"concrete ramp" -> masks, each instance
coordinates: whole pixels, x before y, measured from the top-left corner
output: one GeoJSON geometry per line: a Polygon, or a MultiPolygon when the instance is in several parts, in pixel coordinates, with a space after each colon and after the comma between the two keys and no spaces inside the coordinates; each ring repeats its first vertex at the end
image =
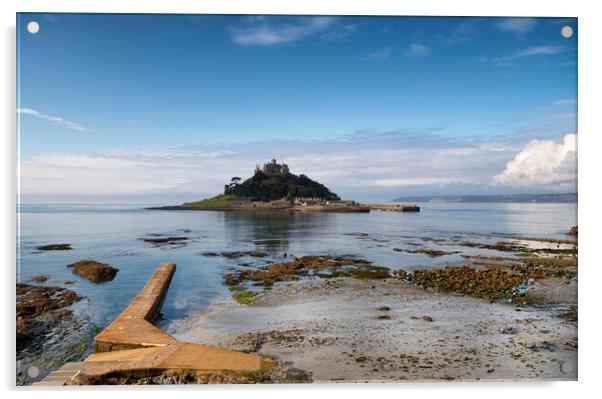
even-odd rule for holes
{"type": "Polygon", "coordinates": [[[104,330],[96,336],[94,343],[94,352],[82,362],[68,363],[35,385],[67,385],[75,378],[88,378],[101,377],[106,374],[118,372],[123,374],[142,375],[149,372],[174,369],[191,370],[205,372],[230,371],[237,372],[259,372],[261,368],[262,358],[258,356],[192,343],[178,341],[152,324],[159,314],[168,288],[176,268],[175,263],[162,263],[147,283],[125,310],[104,330]]]}
{"type": "Polygon", "coordinates": [[[116,350],[137,348],[151,346],[165,346],[174,341],[172,337],[160,330],[152,324],[158,316],[170,283],[176,268],[175,263],[163,263],[156,270],[146,284],[129,305],[106,329],[96,336],[94,343],[94,352],[106,352],[116,350]]]}

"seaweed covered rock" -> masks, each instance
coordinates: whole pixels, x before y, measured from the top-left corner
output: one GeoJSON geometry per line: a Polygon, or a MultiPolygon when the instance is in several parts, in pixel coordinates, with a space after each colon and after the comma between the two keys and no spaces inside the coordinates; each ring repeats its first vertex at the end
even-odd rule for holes
{"type": "Polygon", "coordinates": [[[495,269],[477,270],[468,266],[462,266],[458,267],[446,267],[442,269],[428,270],[430,269],[415,270],[413,274],[413,280],[415,285],[424,288],[431,288],[439,292],[454,292],[466,294],[475,294],[495,292],[510,293],[514,287],[522,283],[524,279],[523,275],[516,274],[509,271],[495,269]]]}
{"type": "Polygon", "coordinates": [[[276,282],[296,280],[303,276],[317,276],[323,278],[346,277],[352,277],[362,279],[382,279],[391,277],[389,268],[373,265],[370,261],[344,256],[305,256],[286,262],[279,262],[259,267],[254,270],[247,269],[228,274],[224,276],[224,281],[227,285],[234,286],[238,285],[246,281],[258,282],[266,286],[270,286],[276,282]]]}
{"type": "Polygon", "coordinates": [[[81,276],[95,283],[99,283],[113,280],[119,270],[107,264],[98,262],[93,260],[82,260],[66,266],[72,268],[73,273],[81,276]]]}
{"type": "Polygon", "coordinates": [[[17,351],[28,345],[37,346],[42,343],[50,330],[60,324],[66,319],[72,317],[72,313],[64,308],[82,299],[79,295],[72,291],[60,287],[32,285],[19,283],[16,286],[16,337],[17,351]]]}

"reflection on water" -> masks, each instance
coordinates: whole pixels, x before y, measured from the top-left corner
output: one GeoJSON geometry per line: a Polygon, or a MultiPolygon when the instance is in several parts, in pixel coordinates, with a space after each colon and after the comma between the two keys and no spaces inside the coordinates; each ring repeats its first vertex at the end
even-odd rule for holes
{"type": "MultiPolygon", "coordinates": [[[[432,238],[472,240],[483,234],[496,233],[558,238],[566,238],[565,232],[576,223],[576,204],[421,204],[422,213],[377,212],[350,214],[262,212],[149,211],[140,206],[104,205],[23,205],[20,209],[21,236],[18,248],[18,279],[26,283],[34,276],[43,275],[49,278],[46,284],[64,286],[88,298],[80,307],[102,327],[121,312],[161,262],[177,262],[177,270],[163,308],[164,318],[174,320],[199,310],[215,299],[228,296],[229,292],[222,282],[223,275],[233,269],[263,264],[271,260],[281,260],[284,255],[295,256],[328,254],[361,256],[379,265],[407,269],[417,266],[430,266],[463,261],[459,255],[430,258],[423,254],[394,251],[393,248],[414,248],[418,245],[433,249],[432,238]],[[120,269],[114,281],[104,284],[93,284],[71,273],[66,265],[82,259],[93,259],[110,264],[120,269]],[[187,244],[177,248],[153,246],[139,239],[150,234],[189,236],[187,244]],[[261,259],[250,258],[228,259],[221,257],[202,256],[203,252],[246,251],[266,251],[270,257],[261,259]],[[73,251],[36,252],[37,246],[52,243],[70,243],[73,251]],[[64,285],[67,280],[76,281],[73,285],[64,285]]],[[[449,244],[446,250],[453,251],[456,247],[449,244]]],[[[479,253],[479,249],[471,248],[472,253],[479,253]]]]}

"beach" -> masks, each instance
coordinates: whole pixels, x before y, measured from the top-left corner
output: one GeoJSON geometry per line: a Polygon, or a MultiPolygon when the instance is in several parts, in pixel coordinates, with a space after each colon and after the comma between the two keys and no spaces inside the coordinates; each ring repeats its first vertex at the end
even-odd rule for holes
{"type": "MultiPolygon", "coordinates": [[[[510,304],[492,303],[480,299],[429,292],[397,279],[366,281],[351,279],[335,279],[300,282],[266,292],[257,297],[255,306],[247,306],[228,301],[217,302],[178,325],[172,326],[171,332],[181,339],[258,354],[276,359],[289,367],[295,367],[310,373],[314,382],[370,382],[456,380],[523,380],[527,379],[574,380],[577,375],[577,326],[558,317],[561,308],[545,305],[516,307],[510,304]]],[[[565,304],[576,304],[576,286],[571,286],[572,297],[565,304]]],[[[569,286],[564,281],[547,283],[569,286]]]]}

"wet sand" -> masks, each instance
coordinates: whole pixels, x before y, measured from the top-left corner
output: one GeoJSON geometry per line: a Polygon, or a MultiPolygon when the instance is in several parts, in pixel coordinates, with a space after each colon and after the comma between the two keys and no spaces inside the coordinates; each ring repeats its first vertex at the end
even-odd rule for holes
{"type": "Polygon", "coordinates": [[[456,295],[432,293],[395,278],[373,281],[345,278],[341,279],[298,281],[264,292],[256,297],[256,305],[242,305],[228,299],[213,304],[198,314],[170,327],[169,332],[179,339],[258,354],[276,359],[286,366],[310,372],[314,382],[377,382],[451,380],[575,380],[577,376],[577,324],[563,316],[571,305],[576,305],[576,282],[549,279],[534,287],[533,293],[545,297],[542,293],[552,288],[564,293],[562,303],[541,302],[536,306],[518,306],[456,295]]]}

